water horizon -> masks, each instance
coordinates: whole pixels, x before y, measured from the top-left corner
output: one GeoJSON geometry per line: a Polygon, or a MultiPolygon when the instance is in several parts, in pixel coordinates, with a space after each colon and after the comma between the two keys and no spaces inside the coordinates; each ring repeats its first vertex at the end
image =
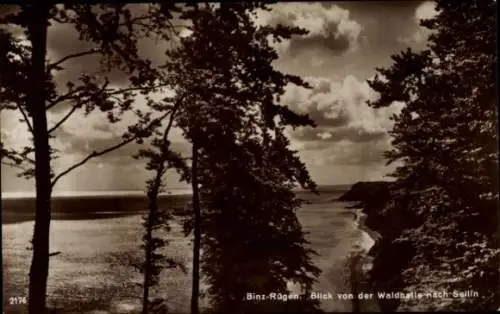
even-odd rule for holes
{"type": "MultiPolygon", "coordinates": [[[[99,196],[146,196],[146,190],[88,190],[80,191],[76,190],[68,191],[61,190],[52,192],[52,197],[76,197],[99,196]]],[[[37,193],[34,191],[1,191],[0,195],[2,199],[12,199],[35,198],[37,193]]],[[[327,192],[330,191],[341,191],[349,189],[354,183],[349,183],[347,184],[330,184],[318,185],[318,190],[327,192]]],[[[178,195],[192,195],[192,189],[190,188],[167,188],[165,192],[160,193],[159,196],[178,195]]],[[[308,191],[305,189],[299,188],[295,188],[294,191],[299,192],[308,191]]]]}
{"type": "MultiPolygon", "coordinates": [[[[88,190],[86,191],[55,191],[52,193],[52,197],[75,197],[98,196],[146,196],[146,190],[88,190]]],[[[36,198],[36,192],[32,191],[1,191],[1,198],[5,199],[28,198],[36,198]]],[[[192,194],[192,190],[185,188],[171,188],[164,192],[160,193],[159,196],[176,195],[187,195],[192,194]]]]}

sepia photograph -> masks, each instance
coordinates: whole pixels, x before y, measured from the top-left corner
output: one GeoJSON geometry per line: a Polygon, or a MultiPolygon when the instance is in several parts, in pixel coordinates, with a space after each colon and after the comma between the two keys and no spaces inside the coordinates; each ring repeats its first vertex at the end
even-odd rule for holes
{"type": "Polygon", "coordinates": [[[500,311],[499,156],[497,86],[497,0],[392,0],[380,1],[292,2],[181,2],[0,4],[0,111],[2,314],[203,314],[500,311]]]}

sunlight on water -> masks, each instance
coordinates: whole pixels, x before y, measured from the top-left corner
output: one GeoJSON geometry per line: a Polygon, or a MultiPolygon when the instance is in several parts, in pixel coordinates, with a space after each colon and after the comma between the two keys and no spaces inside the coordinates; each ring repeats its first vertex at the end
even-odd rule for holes
{"type": "MultiPolygon", "coordinates": [[[[133,269],[132,263],[142,260],[142,253],[140,249],[142,228],[140,215],[126,217],[88,220],[56,220],[52,222],[51,235],[51,252],[60,251],[59,255],[51,257],[49,280],[48,284],[49,302],[52,306],[64,308],[65,312],[81,308],[88,308],[88,313],[135,313],[140,307],[140,289],[137,284],[143,279],[140,274],[133,269]]],[[[351,211],[343,209],[343,203],[309,204],[297,213],[304,229],[309,232],[308,238],[312,246],[320,255],[313,258],[316,265],[323,270],[314,291],[336,293],[349,292],[345,262],[350,253],[357,250],[369,248],[374,242],[365,233],[358,230],[351,211]]],[[[32,253],[27,249],[32,233],[33,221],[4,225],[2,238],[4,270],[4,288],[8,294],[19,293],[24,294],[27,287],[27,276],[32,253]]],[[[173,222],[170,237],[172,241],[165,253],[183,262],[187,267],[187,274],[183,273],[179,270],[165,270],[162,274],[162,280],[165,284],[156,289],[158,296],[167,297],[170,310],[176,312],[188,312],[191,284],[190,276],[192,256],[191,241],[183,235],[181,225],[173,222]]],[[[350,301],[324,300],[321,306],[327,311],[349,311],[351,307],[350,301]]],[[[289,283],[289,290],[298,292],[298,287],[289,283]]],[[[207,305],[208,300],[204,299],[201,305],[207,305]]],[[[201,290],[207,289],[205,284],[201,290]]]]}

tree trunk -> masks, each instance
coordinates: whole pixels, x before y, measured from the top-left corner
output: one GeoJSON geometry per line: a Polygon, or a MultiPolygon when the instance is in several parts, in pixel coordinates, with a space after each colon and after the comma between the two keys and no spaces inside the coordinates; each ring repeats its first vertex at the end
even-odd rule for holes
{"type": "Polygon", "coordinates": [[[152,245],[152,241],[153,225],[156,217],[157,207],[157,194],[159,193],[153,191],[152,193],[148,195],[149,207],[148,220],[146,234],[146,249],[145,256],[144,275],[143,298],[143,305],[142,314],[148,314],[149,302],[149,293],[151,273],[152,261],[152,252],[153,248],[152,245]]]}
{"type": "Polygon", "coordinates": [[[201,233],[201,216],[199,200],[198,173],[198,148],[195,141],[193,141],[192,156],[192,181],[193,199],[192,197],[194,216],[194,234],[193,257],[192,284],[191,310],[191,314],[199,314],[199,292],[200,270],[200,255],[201,233]]]}
{"type": "Polygon", "coordinates": [[[34,5],[29,15],[28,31],[32,46],[31,66],[29,75],[30,89],[28,96],[28,108],[32,116],[34,134],[35,162],[36,197],[36,210],[33,240],[33,252],[29,280],[29,302],[28,306],[30,314],[43,314],[47,313],[46,304],[47,283],[49,266],[49,237],[51,214],[51,171],[50,162],[49,139],[45,106],[46,99],[45,82],[45,63],[49,7],[45,5],[34,5]]]}

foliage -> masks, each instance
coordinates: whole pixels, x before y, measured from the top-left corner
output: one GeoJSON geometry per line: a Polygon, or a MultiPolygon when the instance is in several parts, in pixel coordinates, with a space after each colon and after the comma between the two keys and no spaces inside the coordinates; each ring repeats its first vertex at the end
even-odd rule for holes
{"type": "MultiPolygon", "coordinates": [[[[81,161],[57,174],[52,173],[52,185],[55,185],[60,178],[89,160],[134,141],[141,143],[145,137],[151,136],[152,131],[164,117],[154,117],[150,114],[134,108],[135,97],[140,94],[145,95],[147,104],[151,108],[158,104],[147,95],[159,91],[166,83],[159,70],[153,67],[150,61],[140,56],[137,47],[139,40],[148,37],[157,37],[167,39],[172,33],[169,17],[176,8],[163,5],[149,5],[146,14],[137,16],[128,4],[108,5],[82,5],[67,4],[63,5],[51,5],[47,22],[72,27],[78,32],[79,39],[92,44],[93,48],[65,56],[56,61],[46,63],[45,100],[47,112],[58,107],[67,111],[60,119],[48,127],[49,139],[55,139],[57,132],[77,111],[87,115],[96,110],[103,112],[111,124],[118,123],[125,112],[135,113],[137,123],[131,126],[122,136],[122,140],[106,149],[92,152],[81,161]],[[57,86],[54,77],[57,73],[65,70],[63,63],[87,56],[95,56],[102,66],[97,73],[83,73],[72,81],[65,82],[63,86],[57,86]],[[129,83],[119,87],[110,87],[109,74],[117,70],[128,76],[129,83]]],[[[25,37],[30,40],[28,30],[32,15],[37,13],[37,5],[20,5],[19,10],[1,18],[0,39],[1,53],[8,57],[0,59],[0,65],[3,70],[0,76],[0,86],[1,110],[17,110],[21,113],[29,131],[33,133],[33,118],[27,99],[30,84],[28,78],[32,45],[12,31],[18,26],[25,30],[25,37]]],[[[2,147],[2,156],[7,164],[24,169],[19,175],[29,178],[34,176],[34,147],[28,146],[20,149],[2,147]]],[[[51,147],[51,160],[59,157],[57,150],[51,147]]],[[[37,27],[47,27],[42,24],[37,27]]]]}
{"type": "Polygon", "coordinates": [[[163,303],[164,299],[158,298],[149,304],[148,289],[158,283],[158,277],[166,262],[168,268],[180,267],[186,273],[185,266],[176,261],[156,252],[156,250],[168,244],[165,240],[160,237],[155,237],[153,233],[159,228],[163,228],[167,234],[170,230],[169,222],[172,218],[171,211],[161,211],[158,207],[158,195],[163,191],[164,183],[164,177],[169,169],[175,169],[181,173],[181,179],[189,180],[189,170],[183,158],[177,153],[170,149],[170,142],[168,138],[171,129],[173,125],[174,119],[182,103],[183,97],[179,95],[176,103],[171,106],[156,106],[154,110],[161,111],[168,111],[169,117],[169,121],[163,132],[155,132],[156,136],[151,140],[152,148],[141,149],[134,158],[142,158],[147,160],[146,169],[155,172],[155,177],[147,182],[148,200],[149,213],[144,217],[144,222],[145,234],[143,238],[144,244],[142,247],[145,252],[145,262],[138,268],[145,274],[143,287],[144,291],[143,310],[144,313],[161,313],[167,311],[166,307],[163,303]]]}
{"type": "Polygon", "coordinates": [[[158,205],[158,199],[159,195],[164,189],[164,178],[168,170],[174,168],[182,174],[188,172],[187,166],[179,154],[169,149],[170,143],[168,139],[175,115],[180,103],[175,103],[170,111],[170,116],[169,121],[163,133],[157,133],[157,137],[152,138],[152,148],[141,149],[135,157],[142,158],[147,160],[146,168],[154,172],[154,178],[147,181],[148,212],[143,218],[143,224],[145,232],[143,238],[143,244],[141,247],[145,253],[145,260],[137,267],[139,271],[144,274],[143,291],[143,313],[167,313],[167,307],[164,302],[164,298],[155,298],[153,301],[149,300],[149,293],[151,288],[158,284],[159,277],[163,268],[179,268],[186,272],[185,266],[177,260],[168,257],[158,252],[158,250],[168,245],[168,240],[164,239],[161,235],[157,235],[161,229],[165,234],[171,231],[170,224],[172,217],[172,212],[168,209],[160,209],[158,205]]]}
{"type": "Polygon", "coordinates": [[[103,155],[134,141],[141,144],[144,138],[150,136],[165,116],[155,117],[134,108],[135,96],[139,93],[145,96],[148,107],[155,107],[155,101],[147,95],[156,91],[164,84],[161,73],[152,67],[152,63],[139,55],[137,46],[140,39],[154,35],[167,39],[173,5],[150,5],[145,15],[134,15],[128,4],[104,4],[100,5],[78,4],[52,5],[54,4],[20,4],[13,13],[0,17],[0,52],[4,57],[0,58],[0,86],[1,110],[18,110],[32,136],[32,145],[19,149],[5,147],[2,142],[1,153],[1,162],[22,169],[19,175],[27,178],[36,177],[36,213],[33,240],[33,257],[30,270],[29,313],[46,313],[45,303],[49,262],[49,240],[51,213],[51,195],[53,187],[63,176],[86,163],[90,159],[103,155]],[[118,122],[125,112],[133,112],[137,118],[137,123],[130,126],[117,143],[100,151],[93,151],[80,161],[55,175],[52,165],[59,152],[50,144],[63,124],[78,111],[86,115],[97,109],[104,113],[111,124],[118,122]],[[57,61],[46,60],[48,27],[54,23],[74,28],[81,40],[95,45],[91,49],[68,55],[57,61]],[[55,81],[55,73],[64,70],[64,62],[85,56],[96,56],[101,66],[97,73],[83,73],[76,79],[60,86],[55,81]],[[130,81],[120,88],[111,88],[108,76],[112,70],[123,71],[130,81]],[[48,125],[47,113],[56,106],[67,112],[56,123],[48,125]],[[24,30],[24,37],[13,33],[16,28],[24,30]]]}
{"type": "Polygon", "coordinates": [[[461,309],[498,309],[498,264],[499,254],[497,233],[498,223],[498,152],[496,90],[496,74],[497,62],[495,28],[496,22],[496,1],[437,1],[437,8],[439,13],[436,17],[423,21],[422,25],[432,31],[427,48],[419,52],[408,49],[393,57],[393,66],[378,70],[379,75],[369,82],[371,87],[381,94],[379,99],[369,104],[375,108],[387,106],[396,101],[403,101],[406,105],[400,114],[394,117],[395,124],[392,132],[394,149],[387,153],[388,162],[403,161],[393,176],[397,179],[394,190],[392,212],[406,209],[408,218],[416,223],[412,228],[401,230],[393,242],[410,242],[417,249],[404,273],[405,285],[423,289],[444,288],[450,291],[472,289],[479,292],[479,298],[456,298],[445,307],[450,310],[461,309]]]}
{"type": "MultiPolygon", "coordinates": [[[[320,270],[311,263],[312,254],[295,213],[300,203],[291,189],[298,184],[311,189],[316,189],[304,165],[289,147],[289,140],[284,134],[285,126],[313,125],[308,116],[296,114],[278,103],[286,85],[290,83],[306,87],[306,83],[298,77],[281,73],[273,69],[272,62],[278,58],[276,51],[269,45],[269,41],[304,34],[304,29],[282,27],[256,27],[251,18],[256,9],[266,7],[248,3],[221,4],[219,8],[210,5],[202,7],[196,6],[185,15],[193,20],[192,35],[181,39],[182,46],[169,53],[170,61],[166,69],[178,76],[176,92],[185,96],[177,122],[186,136],[199,150],[199,183],[201,205],[202,257],[202,271],[208,284],[212,310],[217,313],[315,311],[318,304],[313,301],[265,302],[253,303],[242,300],[247,292],[263,293],[276,292],[287,293],[287,282],[292,281],[301,285],[304,292],[309,292],[320,270]]],[[[190,219],[186,223],[187,233],[191,232],[194,222],[190,219]]]]}

